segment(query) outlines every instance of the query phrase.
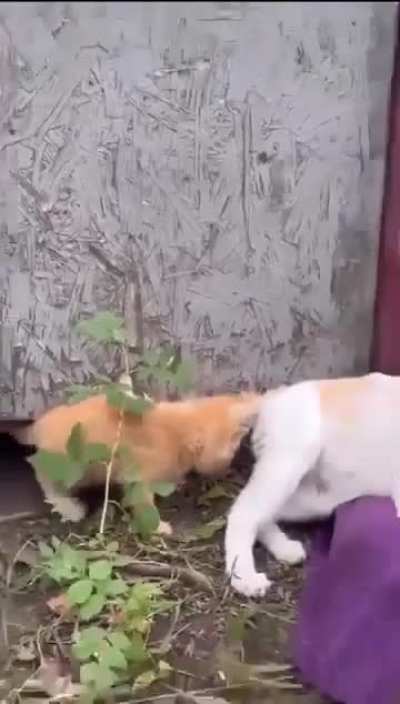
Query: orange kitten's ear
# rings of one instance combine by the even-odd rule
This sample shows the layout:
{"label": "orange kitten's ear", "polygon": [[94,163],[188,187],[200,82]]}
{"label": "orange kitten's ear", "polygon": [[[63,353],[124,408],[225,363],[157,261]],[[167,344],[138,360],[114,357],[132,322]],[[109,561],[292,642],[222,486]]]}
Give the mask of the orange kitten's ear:
{"label": "orange kitten's ear", "polygon": [[262,396],[255,394],[243,394],[231,408],[231,417],[234,421],[244,433],[248,432],[254,424],[257,418],[261,406]]}

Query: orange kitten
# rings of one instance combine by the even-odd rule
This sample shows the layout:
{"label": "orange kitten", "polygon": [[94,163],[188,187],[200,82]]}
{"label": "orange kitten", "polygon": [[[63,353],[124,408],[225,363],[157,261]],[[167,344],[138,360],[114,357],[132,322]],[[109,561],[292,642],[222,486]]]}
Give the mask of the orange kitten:
{"label": "orange kitten", "polygon": [[[262,397],[253,393],[207,397],[189,400],[157,403],[140,417],[129,413],[124,415],[119,444],[127,448],[140,468],[144,481],[181,481],[193,468],[203,475],[213,475],[227,470],[241,441],[255,421]],[[112,448],[116,441],[120,417],[120,411],[108,405],[104,395],[92,397],[73,405],[61,405],[45,413],[32,424],[17,433],[17,439],[21,442],[54,452],[65,452],[66,444],[74,424],[81,423],[85,440],[91,443],[102,443]],[[37,474],[37,478],[44,492],[46,501],[66,520],[79,521],[85,516],[85,510],[80,501],[63,491],[45,476]],[[90,466],[85,476],[73,489],[104,483],[105,477],[105,465]],[[114,464],[112,480],[120,484],[129,479],[127,474],[123,475],[121,467]]]}

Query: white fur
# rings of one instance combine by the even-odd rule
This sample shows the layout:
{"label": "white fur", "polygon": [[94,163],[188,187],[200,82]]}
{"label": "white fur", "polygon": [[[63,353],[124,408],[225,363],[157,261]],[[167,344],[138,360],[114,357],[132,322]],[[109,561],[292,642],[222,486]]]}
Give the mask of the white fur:
{"label": "white fur", "polygon": [[[301,543],[289,539],[277,525],[277,520],[302,521],[328,516],[341,504],[361,496],[369,495],[393,497],[398,516],[400,512],[400,379],[374,373],[363,378],[356,393],[349,387],[347,408],[345,385],[344,403],[335,405],[335,397],[323,405],[321,401],[321,381],[304,382],[266,394],[253,436],[256,464],[251,478],[236,500],[229,514],[225,540],[226,560],[226,571],[234,588],[245,596],[262,596],[271,584],[266,576],[256,571],[253,556],[253,546],[257,539],[278,559],[293,564],[302,560],[305,554]],[[347,380],[328,383],[339,385]]]}
{"label": "white fur", "polygon": [[52,506],[51,510],[59,514],[62,521],[79,522],[84,519],[86,513],[86,509],[79,499],[73,497],[62,491],[49,479],[39,472],[35,472],[36,478],[43,492],[45,502]]}

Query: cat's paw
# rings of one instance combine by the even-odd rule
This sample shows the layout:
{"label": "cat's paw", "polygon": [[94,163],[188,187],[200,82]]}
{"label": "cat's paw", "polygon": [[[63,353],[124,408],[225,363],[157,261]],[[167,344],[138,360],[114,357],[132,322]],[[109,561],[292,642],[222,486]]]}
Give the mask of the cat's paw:
{"label": "cat's paw", "polygon": [[169,536],[173,535],[174,532],[172,527],[170,523],[165,521],[161,520],[156,531],[156,534],[162,536]]}
{"label": "cat's paw", "polygon": [[306,557],[306,553],[304,548],[301,542],[296,540],[289,540],[288,540],[281,544],[278,550],[274,550],[274,555],[278,561],[284,562],[290,565],[294,565],[302,563]]}
{"label": "cat's paw", "polygon": [[239,593],[246,597],[259,598],[264,596],[271,585],[270,581],[264,573],[259,573],[255,572],[245,576],[243,575],[232,575],[230,581],[232,588]]}
{"label": "cat's paw", "polygon": [[84,519],[86,515],[86,508],[80,501],[71,497],[60,497],[56,501],[48,502],[52,504],[52,512],[55,512],[59,514],[62,522],[72,522],[77,523]]}

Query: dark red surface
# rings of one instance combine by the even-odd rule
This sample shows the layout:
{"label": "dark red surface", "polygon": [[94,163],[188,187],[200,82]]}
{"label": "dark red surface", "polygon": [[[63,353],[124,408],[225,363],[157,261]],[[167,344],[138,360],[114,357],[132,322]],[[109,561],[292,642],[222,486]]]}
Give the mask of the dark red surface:
{"label": "dark red surface", "polygon": [[374,332],[371,359],[371,370],[394,374],[400,374],[400,50],[397,44],[392,85],[385,185],[381,231],[376,300]]}

